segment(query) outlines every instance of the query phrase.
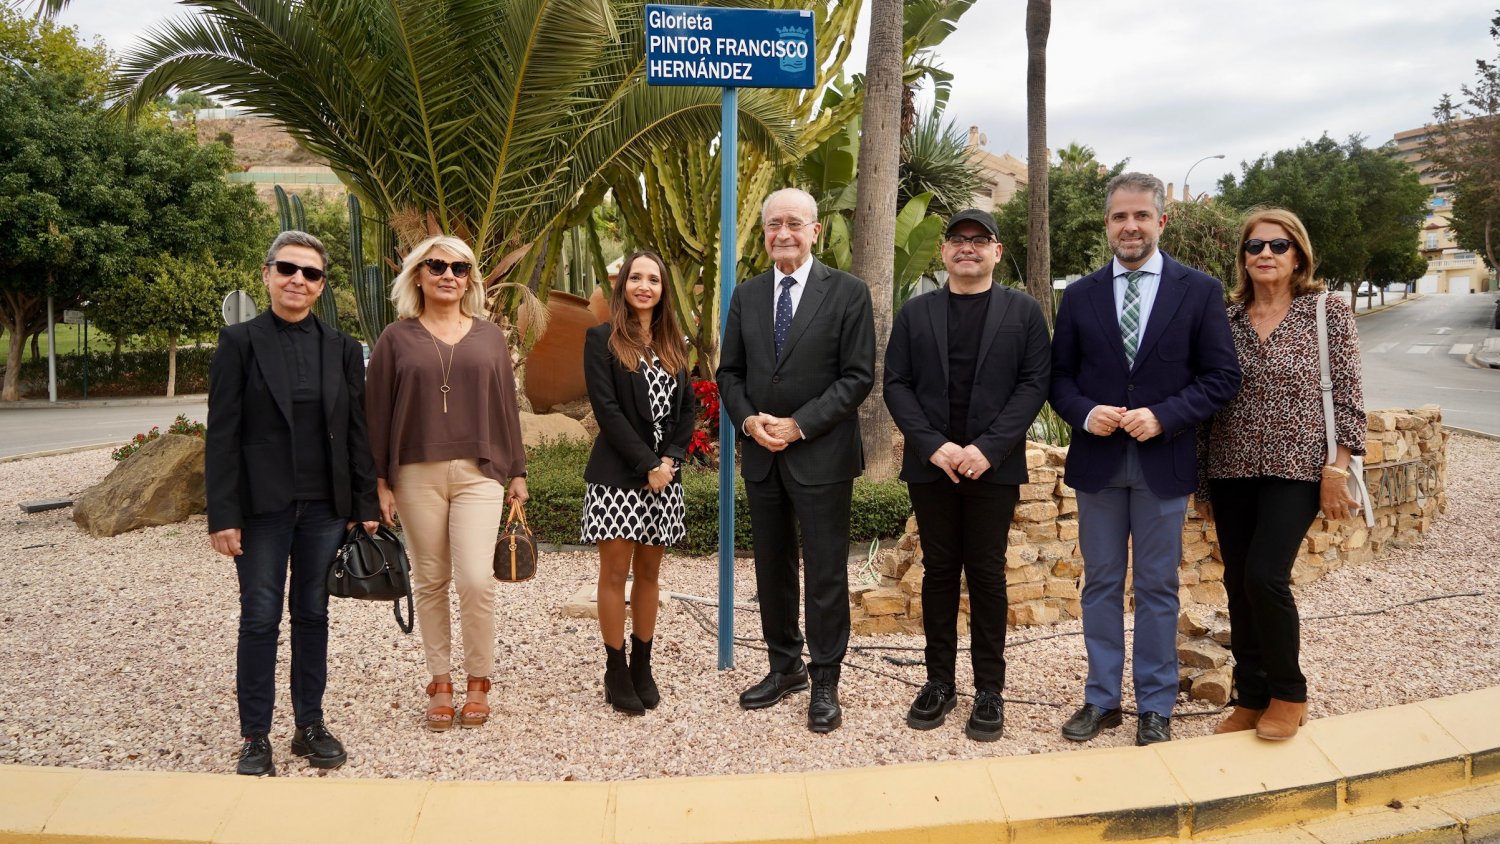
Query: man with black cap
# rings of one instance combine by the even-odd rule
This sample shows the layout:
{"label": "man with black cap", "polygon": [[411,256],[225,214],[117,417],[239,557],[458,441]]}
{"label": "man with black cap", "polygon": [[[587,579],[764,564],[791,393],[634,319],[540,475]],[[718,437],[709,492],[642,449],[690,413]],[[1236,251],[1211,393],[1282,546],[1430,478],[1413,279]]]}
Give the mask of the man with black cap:
{"label": "man with black cap", "polygon": [[1041,305],[1025,294],[994,283],[992,273],[1003,251],[994,219],[984,211],[969,208],[950,217],[940,253],[949,276],[946,287],[908,300],[895,319],[885,358],[884,394],[890,413],[906,439],[901,476],[908,484],[918,524],[924,567],[922,590],[927,680],[908,711],[907,725],[924,731],[941,726],[956,703],[957,624],[961,575],[967,575],[975,698],[964,733],[974,741],[997,741],[1003,730],[1004,643],[1007,623],[1006,544],[1020,485],[1028,482],[1024,440],[1047,396],[1050,382],[1050,345]]}

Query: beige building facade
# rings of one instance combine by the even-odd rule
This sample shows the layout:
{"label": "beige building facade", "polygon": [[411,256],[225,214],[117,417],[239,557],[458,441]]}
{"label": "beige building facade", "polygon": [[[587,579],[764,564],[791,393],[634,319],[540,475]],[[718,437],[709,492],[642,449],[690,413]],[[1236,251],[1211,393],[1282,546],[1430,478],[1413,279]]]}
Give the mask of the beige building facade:
{"label": "beige building facade", "polygon": [[984,186],[973,196],[972,206],[993,213],[1011,199],[1028,181],[1027,163],[1007,153],[996,154],[985,149],[987,140],[977,126],[970,126],[968,134],[968,148],[985,182]]}
{"label": "beige building facade", "polygon": [[1458,247],[1451,223],[1453,208],[1452,185],[1427,172],[1429,164],[1422,149],[1428,138],[1429,127],[1422,127],[1395,133],[1394,137],[1398,158],[1410,164],[1421,173],[1422,184],[1431,190],[1419,238],[1419,249],[1428,262],[1427,273],[1417,283],[1417,292],[1462,294],[1493,291],[1497,289],[1495,273],[1487,268],[1479,254]]}

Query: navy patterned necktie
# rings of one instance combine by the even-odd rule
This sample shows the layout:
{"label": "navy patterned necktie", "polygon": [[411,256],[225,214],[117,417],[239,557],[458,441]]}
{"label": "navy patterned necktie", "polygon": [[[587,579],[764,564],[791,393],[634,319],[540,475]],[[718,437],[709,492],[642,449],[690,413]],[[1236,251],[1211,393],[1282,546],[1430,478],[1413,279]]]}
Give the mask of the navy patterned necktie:
{"label": "navy patterned necktie", "polygon": [[773,328],[774,348],[778,361],[793,317],[792,310],[791,287],[797,282],[793,276],[785,276],[781,281],[781,290],[777,298]]}
{"label": "navy patterned necktie", "polygon": [[1140,295],[1138,280],[1145,272],[1137,270],[1126,273],[1127,289],[1125,293],[1120,321],[1124,345],[1128,364],[1133,366],[1139,340],[1140,316]]}

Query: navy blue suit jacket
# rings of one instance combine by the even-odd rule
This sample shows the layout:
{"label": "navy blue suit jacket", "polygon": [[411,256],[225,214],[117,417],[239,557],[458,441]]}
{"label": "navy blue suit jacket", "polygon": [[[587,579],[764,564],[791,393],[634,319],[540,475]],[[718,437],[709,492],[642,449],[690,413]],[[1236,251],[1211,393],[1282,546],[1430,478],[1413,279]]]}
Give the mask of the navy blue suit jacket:
{"label": "navy blue suit jacket", "polygon": [[1128,368],[1113,295],[1113,262],[1066,288],[1056,320],[1052,350],[1051,405],[1073,429],[1066,465],[1066,483],[1085,493],[1099,492],[1119,468],[1130,436],[1122,429],[1102,438],[1089,433],[1083,427],[1088,414],[1096,405],[1151,409],[1163,428],[1162,433],[1139,444],[1139,456],[1149,489],[1159,497],[1178,497],[1191,493],[1197,487],[1195,429],[1237,394],[1242,376],[1227,319],[1221,282],[1204,273],[1184,266],[1165,255],[1160,283],[1133,366]]}

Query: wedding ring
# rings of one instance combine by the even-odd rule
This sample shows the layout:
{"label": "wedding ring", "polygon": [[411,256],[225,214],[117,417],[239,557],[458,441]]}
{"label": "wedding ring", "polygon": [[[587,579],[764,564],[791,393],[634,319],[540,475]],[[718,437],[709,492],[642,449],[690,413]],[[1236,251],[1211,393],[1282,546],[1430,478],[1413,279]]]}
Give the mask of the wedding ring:
{"label": "wedding ring", "polygon": [[965,473],[969,476],[973,476],[974,472],[971,468],[970,470],[969,470]]}

